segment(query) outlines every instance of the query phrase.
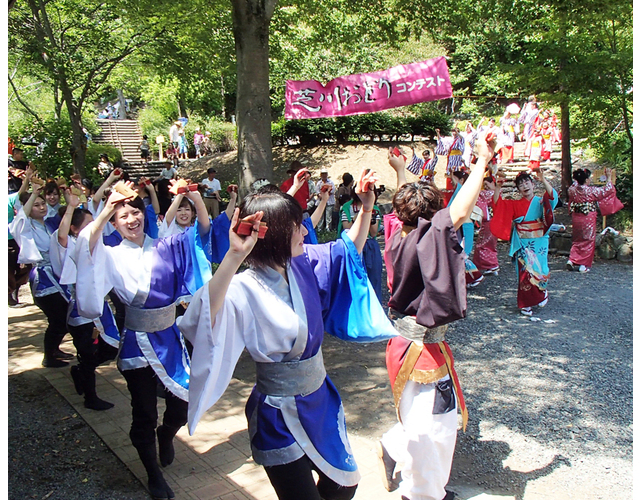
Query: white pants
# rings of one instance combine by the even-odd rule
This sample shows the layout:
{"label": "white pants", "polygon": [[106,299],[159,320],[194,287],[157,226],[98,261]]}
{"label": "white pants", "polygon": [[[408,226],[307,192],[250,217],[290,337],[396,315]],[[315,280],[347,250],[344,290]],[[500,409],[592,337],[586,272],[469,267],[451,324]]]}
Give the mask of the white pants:
{"label": "white pants", "polygon": [[[449,479],[457,435],[457,409],[438,415],[433,414],[434,401],[436,393],[436,383],[420,384],[409,380],[405,386],[400,402],[400,415],[402,422],[397,423],[393,428],[383,435],[381,441],[393,460],[403,464],[401,474],[402,479],[399,488],[400,494],[411,500],[442,500],[446,493],[444,488]],[[441,380],[450,379],[448,374]]]}

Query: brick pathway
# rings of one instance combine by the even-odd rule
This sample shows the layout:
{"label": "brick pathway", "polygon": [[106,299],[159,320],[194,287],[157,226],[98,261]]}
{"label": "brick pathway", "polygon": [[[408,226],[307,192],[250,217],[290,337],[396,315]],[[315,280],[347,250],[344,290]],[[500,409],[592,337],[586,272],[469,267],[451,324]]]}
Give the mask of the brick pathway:
{"label": "brick pathway", "polygon": [[[252,389],[251,385],[233,378],[230,385],[219,403],[203,417],[194,436],[189,436],[186,426],[180,430],[175,441],[176,457],[172,465],[163,470],[178,500],[278,500],[263,469],[252,460],[244,411],[244,405]],[[42,367],[42,338],[46,323],[44,316],[32,303],[30,295],[21,295],[22,308],[9,309],[9,348],[8,371],[13,374],[28,370],[38,370],[73,407],[105,443],[146,487],[146,473],[128,436],[131,420],[130,400],[125,381],[118,371],[114,362],[97,369],[97,392],[102,398],[115,404],[113,409],[101,412],[84,409],[83,398],[76,393],[68,369],[47,369]],[[398,491],[390,493],[383,488],[378,472],[375,440],[350,434],[350,442],[362,476],[354,500],[399,500]],[[512,500],[514,497],[492,496],[461,486],[455,489],[460,500]],[[64,351],[76,353],[68,335],[63,345]],[[164,401],[159,398],[159,416],[164,410]]]}

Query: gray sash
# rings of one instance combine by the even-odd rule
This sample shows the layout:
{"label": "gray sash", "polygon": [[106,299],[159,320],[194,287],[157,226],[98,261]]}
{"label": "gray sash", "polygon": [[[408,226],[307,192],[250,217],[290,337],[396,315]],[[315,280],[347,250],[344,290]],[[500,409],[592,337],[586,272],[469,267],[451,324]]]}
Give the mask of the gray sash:
{"label": "gray sash", "polygon": [[175,311],[176,307],[174,303],[160,308],[150,309],[141,309],[128,306],[125,306],[125,319],[124,326],[130,330],[144,332],[155,332],[164,330],[172,326],[175,322]]}
{"label": "gray sash", "polygon": [[263,394],[279,397],[285,396],[308,395],[319,389],[326,378],[326,373],[323,361],[322,351],[320,349],[315,356],[304,360],[297,361],[266,363],[256,363],[256,387]]}
{"label": "gray sash", "polygon": [[444,325],[431,329],[421,325],[417,324],[416,320],[414,316],[404,315],[389,308],[388,316],[393,325],[403,338],[419,343],[428,344],[441,342],[445,340],[445,335],[448,325]]}

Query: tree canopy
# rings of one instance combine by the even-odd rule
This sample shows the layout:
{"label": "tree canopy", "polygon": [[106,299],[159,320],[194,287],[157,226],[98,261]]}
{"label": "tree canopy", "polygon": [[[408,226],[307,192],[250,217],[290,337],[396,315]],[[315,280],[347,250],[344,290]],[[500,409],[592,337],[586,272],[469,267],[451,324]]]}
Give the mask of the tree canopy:
{"label": "tree canopy", "polygon": [[[23,0],[9,10],[9,61],[10,107],[19,107],[45,130],[53,120],[69,120],[72,135],[71,146],[76,171],[83,170],[82,113],[121,90],[137,104],[147,105],[146,122],[170,121],[179,115],[224,120],[237,119],[239,159],[245,183],[256,177],[271,177],[271,124],[280,121],[284,105],[284,84],[287,79],[313,79],[324,81],[346,74],[374,71],[446,54],[458,103],[455,118],[464,118],[465,110],[503,106],[509,100],[520,100],[532,94],[561,109],[567,149],[570,137],[605,141],[615,128],[629,144],[632,140],[632,4],[618,0],[519,1],[469,2],[409,0],[329,0],[321,3],[310,0],[243,0],[221,1],[185,0],[179,3],[162,0]],[[52,103],[45,112],[42,102],[44,97]]]}

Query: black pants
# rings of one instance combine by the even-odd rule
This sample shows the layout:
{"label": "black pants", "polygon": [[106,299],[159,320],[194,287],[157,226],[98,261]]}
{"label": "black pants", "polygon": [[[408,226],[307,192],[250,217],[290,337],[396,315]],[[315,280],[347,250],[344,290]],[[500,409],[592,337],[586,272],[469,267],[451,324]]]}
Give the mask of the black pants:
{"label": "black pants", "polygon": [[66,320],[68,303],[59,292],[41,297],[33,297],[35,305],[41,309],[47,318],[48,325],[44,335],[44,349],[45,357],[52,357],[54,353],[59,347],[65,334],[68,332]]}
{"label": "black pants", "polygon": [[[130,433],[132,443],[138,450],[155,444],[156,436],[155,432],[158,420],[156,388],[159,380],[152,368],[148,366],[138,369],[121,371],[127,382],[127,386],[131,396],[132,416],[132,423]],[[177,397],[165,388],[166,409],[163,418],[163,425],[171,429],[178,429],[187,423],[188,403]]]}
{"label": "black pants", "polygon": [[[306,455],[301,458],[288,464],[276,466],[265,467],[266,473],[280,500],[351,500],[355,494],[357,486],[345,487],[338,484],[319,471],[310,459]],[[316,485],[312,473],[314,469],[320,476]]]}
{"label": "black pants", "polygon": [[96,343],[93,338],[94,326],[93,322],[76,326],[69,325],[68,327],[76,350],[80,368],[87,371],[94,371],[96,367],[105,362],[115,359],[117,355],[118,349],[108,344],[99,335]]}
{"label": "black pants", "polygon": [[32,265],[31,264],[22,266],[18,263],[19,247],[17,243],[14,239],[8,239],[8,296],[11,297],[12,293],[18,290],[23,285],[27,283]]}

